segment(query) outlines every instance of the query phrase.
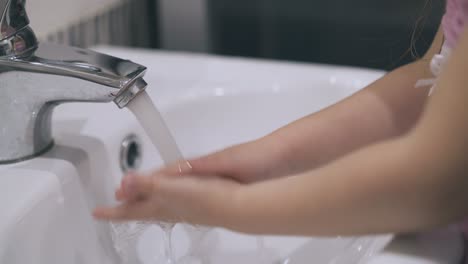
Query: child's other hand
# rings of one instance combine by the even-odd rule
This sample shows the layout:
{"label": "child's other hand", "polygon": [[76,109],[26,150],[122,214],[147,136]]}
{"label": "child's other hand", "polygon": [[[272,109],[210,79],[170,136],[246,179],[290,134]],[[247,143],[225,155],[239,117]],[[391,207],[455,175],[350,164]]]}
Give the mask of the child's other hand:
{"label": "child's other hand", "polygon": [[[285,167],[278,151],[266,149],[275,146],[270,146],[266,147],[264,143],[260,141],[255,141],[244,144],[237,145],[209,155],[194,159],[189,161],[191,168],[190,170],[182,170],[181,174],[204,175],[218,175],[229,178],[244,183],[248,183],[260,181],[280,176],[287,173],[282,167]],[[180,174],[180,169],[179,164],[174,164],[161,170],[160,173],[167,175],[175,175]]]}
{"label": "child's other hand", "polygon": [[189,222],[194,224],[207,225],[219,225],[225,221],[232,220],[231,216],[235,210],[235,196],[236,190],[240,188],[240,184],[228,179],[218,177],[200,176],[196,177],[192,176],[168,176],[160,174],[154,174],[150,176],[139,176],[129,175],[124,178],[120,187],[116,192],[116,198],[123,203],[115,207],[105,207],[99,208],[94,211],[94,216],[99,219],[104,220],[120,221],[135,220],[175,222]]}

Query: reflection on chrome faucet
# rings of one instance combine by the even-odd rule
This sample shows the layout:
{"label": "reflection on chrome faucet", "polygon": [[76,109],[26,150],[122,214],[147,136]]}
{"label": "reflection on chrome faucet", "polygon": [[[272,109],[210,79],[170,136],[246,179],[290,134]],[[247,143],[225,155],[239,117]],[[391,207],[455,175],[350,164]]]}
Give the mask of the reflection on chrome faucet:
{"label": "reflection on chrome faucet", "polygon": [[51,132],[51,116],[54,106],[61,103],[74,101],[87,102],[107,102],[114,101],[120,109],[125,107],[135,96],[146,88],[146,83],[143,79],[146,70],[144,66],[125,60],[83,49],[38,42],[33,31],[29,26],[29,20],[24,8],[25,0],[0,0],[0,10],[2,15],[0,25],[0,112],[2,116],[3,126],[0,130],[0,164],[16,162],[40,155],[52,147],[53,143]]}

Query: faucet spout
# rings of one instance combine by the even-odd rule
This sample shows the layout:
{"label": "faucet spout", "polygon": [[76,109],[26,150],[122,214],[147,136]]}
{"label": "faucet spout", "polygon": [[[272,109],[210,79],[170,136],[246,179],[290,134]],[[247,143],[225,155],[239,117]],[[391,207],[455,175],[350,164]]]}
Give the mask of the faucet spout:
{"label": "faucet spout", "polygon": [[[96,102],[106,102],[113,101],[121,108],[125,107],[138,93],[146,88],[146,84],[143,79],[146,70],[144,66],[122,59],[80,48],[45,43],[40,45],[26,56],[4,59],[0,58],[0,75],[13,72],[20,74],[25,78],[35,78],[44,85],[41,89],[47,102],[85,101]],[[68,78],[66,87],[55,87],[53,79],[61,79],[60,77]]]}

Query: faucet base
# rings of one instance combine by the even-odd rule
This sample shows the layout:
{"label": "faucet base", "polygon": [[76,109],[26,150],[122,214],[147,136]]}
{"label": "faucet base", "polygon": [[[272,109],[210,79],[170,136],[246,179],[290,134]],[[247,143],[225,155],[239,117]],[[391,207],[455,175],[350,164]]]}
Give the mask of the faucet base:
{"label": "faucet base", "polygon": [[46,153],[50,150],[52,149],[55,144],[53,140],[52,142],[43,149],[40,151],[31,155],[15,159],[11,160],[0,160],[0,165],[6,165],[20,162],[32,159],[42,155]]}

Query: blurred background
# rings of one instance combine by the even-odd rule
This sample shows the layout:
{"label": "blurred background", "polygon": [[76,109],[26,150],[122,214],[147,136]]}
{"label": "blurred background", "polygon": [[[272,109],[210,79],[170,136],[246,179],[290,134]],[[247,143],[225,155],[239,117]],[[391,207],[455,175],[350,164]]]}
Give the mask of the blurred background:
{"label": "blurred background", "polygon": [[444,8],[444,0],[240,0],[40,0],[28,0],[27,6],[32,25],[42,40],[50,41],[84,47],[99,45],[113,45],[155,49],[196,52],[225,55],[356,66],[389,70],[414,59],[418,55],[424,54],[437,30]]}

